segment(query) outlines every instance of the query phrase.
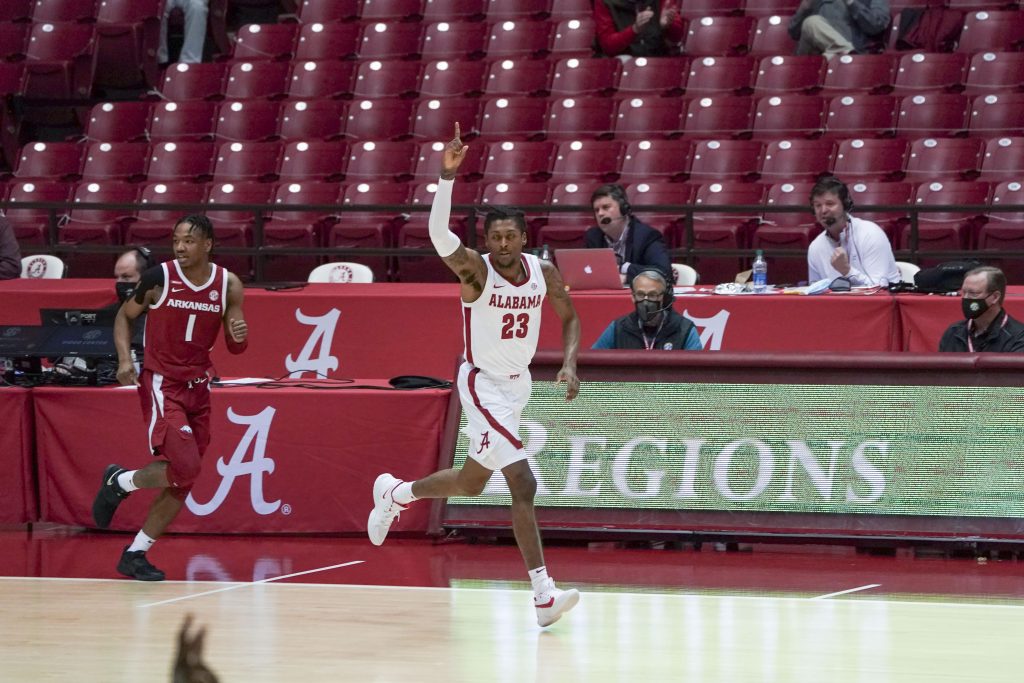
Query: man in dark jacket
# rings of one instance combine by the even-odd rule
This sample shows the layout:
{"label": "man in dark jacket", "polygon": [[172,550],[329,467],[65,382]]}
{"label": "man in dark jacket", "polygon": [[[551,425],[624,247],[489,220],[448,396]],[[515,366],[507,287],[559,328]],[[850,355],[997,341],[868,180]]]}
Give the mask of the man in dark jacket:
{"label": "man in dark jacket", "polygon": [[883,35],[891,22],[889,0],[803,0],[787,26],[789,34],[798,44],[796,54],[801,55],[823,54],[826,58],[857,52],[866,52],[873,42],[884,39]]}
{"label": "man in dark jacket", "polygon": [[611,57],[622,56],[662,56],[678,54],[680,44],[685,34],[685,27],[675,0],[595,0],[593,14],[597,51],[601,54]]}
{"label": "man in dark jacket", "polygon": [[1006,277],[1000,269],[988,265],[970,270],[965,277],[961,288],[962,308],[965,320],[953,323],[942,336],[939,346],[940,352],[1024,352],[1024,324],[1010,317],[1003,307],[1006,290]]}
{"label": "man in dark jacket", "polygon": [[676,313],[672,307],[673,296],[668,281],[659,271],[650,270],[639,273],[632,281],[631,287],[635,308],[634,312],[613,321],[594,344],[592,349],[703,350],[700,338],[692,321]]}
{"label": "man in dark jacket", "polygon": [[0,280],[20,278],[21,273],[21,253],[12,227],[5,217],[0,213]]}
{"label": "man in dark jacket", "polygon": [[592,194],[591,201],[597,225],[588,229],[585,235],[586,248],[611,248],[615,252],[623,284],[627,286],[641,271],[653,269],[659,271],[667,279],[671,279],[672,269],[667,249],[661,234],[632,215],[630,206],[624,189],[620,185],[611,184],[601,186]]}

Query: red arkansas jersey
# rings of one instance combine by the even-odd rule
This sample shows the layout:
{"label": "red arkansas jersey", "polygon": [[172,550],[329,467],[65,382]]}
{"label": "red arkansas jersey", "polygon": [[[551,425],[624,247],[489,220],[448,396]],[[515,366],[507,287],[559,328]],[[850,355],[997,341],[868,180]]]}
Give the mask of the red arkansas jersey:
{"label": "red arkansas jersey", "polygon": [[144,367],[175,381],[186,381],[202,376],[211,367],[210,352],[222,327],[228,291],[228,271],[211,263],[211,273],[207,282],[199,286],[192,284],[181,272],[178,262],[174,260],[161,264],[164,285],[159,300],[149,307],[145,330]]}

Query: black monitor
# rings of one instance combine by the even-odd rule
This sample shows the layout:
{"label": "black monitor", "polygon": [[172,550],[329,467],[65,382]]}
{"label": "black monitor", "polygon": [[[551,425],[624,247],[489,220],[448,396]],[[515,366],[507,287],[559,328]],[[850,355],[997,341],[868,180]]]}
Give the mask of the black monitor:
{"label": "black monitor", "polygon": [[105,326],[112,327],[118,310],[115,306],[98,309],[78,309],[40,308],[40,321],[43,326],[90,325]]}
{"label": "black monitor", "polygon": [[49,328],[53,331],[40,346],[38,352],[28,355],[38,355],[50,358],[61,358],[71,356],[86,358],[116,358],[117,354],[113,334],[113,326],[85,325],[66,325]]}
{"label": "black monitor", "polygon": [[48,338],[54,331],[52,327],[17,325],[5,325],[0,327],[0,356],[9,358],[38,355],[39,350],[43,347]]}

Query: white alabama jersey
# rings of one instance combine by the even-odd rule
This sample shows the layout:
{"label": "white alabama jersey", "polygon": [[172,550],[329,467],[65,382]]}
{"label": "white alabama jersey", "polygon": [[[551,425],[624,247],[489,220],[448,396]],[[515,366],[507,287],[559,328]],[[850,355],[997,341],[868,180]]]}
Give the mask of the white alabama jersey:
{"label": "white alabama jersey", "polygon": [[538,257],[526,253],[521,256],[526,276],[525,281],[519,284],[510,283],[495,270],[488,254],[483,256],[488,271],[486,283],[479,298],[471,303],[463,302],[465,357],[469,363],[492,375],[505,376],[517,375],[526,371],[535,353],[538,342],[543,300],[546,294],[546,284]]}

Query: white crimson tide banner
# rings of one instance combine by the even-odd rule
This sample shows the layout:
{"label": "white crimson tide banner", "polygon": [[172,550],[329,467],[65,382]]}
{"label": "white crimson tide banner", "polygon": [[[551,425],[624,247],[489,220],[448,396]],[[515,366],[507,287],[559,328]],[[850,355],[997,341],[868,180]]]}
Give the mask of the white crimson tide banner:
{"label": "white crimson tide banner", "polygon": [[[1024,519],[1024,388],[1011,387],[585,382],[576,401],[565,403],[564,387],[538,381],[523,417],[522,436],[538,481],[537,506],[543,508],[853,514],[969,517]],[[502,478],[494,477],[480,497],[449,500],[449,514],[456,517],[461,506],[507,505],[510,500]],[[455,466],[465,461],[468,441],[462,433],[456,447]]]}
{"label": "white crimson tide banner", "polygon": [[[372,483],[385,470],[413,480],[436,470],[441,433],[449,399],[449,390],[407,390],[345,389],[343,383],[305,382],[307,389],[292,383],[212,389],[212,437],[198,481],[171,530],[179,532],[230,533],[322,532],[363,533],[371,503]],[[41,520],[92,528],[91,506],[105,467],[112,463],[139,469],[154,460],[147,452],[147,433],[136,392],[128,388],[34,388]],[[153,490],[135,492],[118,508],[111,529],[138,530],[154,494]],[[412,506],[395,527],[396,531],[426,531],[430,505]]]}

